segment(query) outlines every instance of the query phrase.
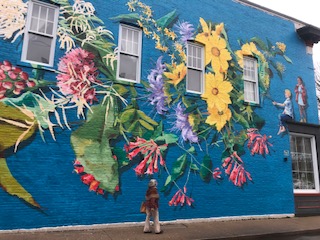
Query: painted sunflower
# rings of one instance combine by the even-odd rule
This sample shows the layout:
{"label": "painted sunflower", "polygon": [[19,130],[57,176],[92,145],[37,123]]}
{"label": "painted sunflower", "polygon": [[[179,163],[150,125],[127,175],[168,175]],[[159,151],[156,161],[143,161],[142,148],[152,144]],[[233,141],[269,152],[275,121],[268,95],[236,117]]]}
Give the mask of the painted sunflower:
{"label": "painted sunflower", "polygon": [[225,108],[221,110],[219,110],[215,107],[211,108],[208,109],[209,115],[206,120],[206,123],[211,125],[215,125],[216,129],[220,132],[221,130],[225,125],[231,118],[232,114],[229,108],[225,104]]}
{"label": "painted sunflower", "polygon": [[231,104],[231,101],[229,93],[232,91],[233,87],[231,83],[223,80],[223,75],[221,74],[217,74],[215,75],[211,73],[206,74],[205,91],[203,95],[202,93],[202,97],[203,99],[204,97],[207,102],[208,108],[212,108],[215,107],[220,111],[224,109],[225,109],[226,105]]}
{"label": "painted sunflower", "polygon": [[169,79],[168,83],[170,83],[176,86],[183,80],[186,75],[187,71],[187,68],[184,63],[178,64],[180,65],[173,64],[173,68],[172,72],[164,72],[164,75]]}

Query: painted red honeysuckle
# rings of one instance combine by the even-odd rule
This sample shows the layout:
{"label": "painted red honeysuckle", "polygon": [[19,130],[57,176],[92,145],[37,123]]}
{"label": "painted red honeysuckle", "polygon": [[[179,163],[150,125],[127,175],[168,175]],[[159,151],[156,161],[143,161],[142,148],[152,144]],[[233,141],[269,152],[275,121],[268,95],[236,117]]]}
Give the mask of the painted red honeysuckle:
{"label": "painted red honeysuckle", "polygon": [[150,175],[154,173],[158,172],[158,160],[160,160],[160,165],[163,166],[165,165],[165,162],[162,156],[162,155],[161,151],[165,150],[167,148],[168,144],[159,145],[153,140],[146,140],[142,138],[137,137],[135,142],[129,142],[129,144],[124,146],[124,148],[127,153],[128,158],[131,160],[135,157],[140,153],[143,155],[143,159],[134,170],[137,175],[141,175],[146,174]]}
{"label": "painted red honeysuckle", "polygon": [[269,154],[269,150],[268,146],[272,146],[272,144],[267,140],[272,137],[271,136],[261,135],[256,128],[249,128],[251,129],[247,129],[248,142],[247,146],[250,150],[251,148],[251,155],[259,154],[262,155]]}
{"label": "painted red honeysuckle", "polygon": [[187,189],[188,188],[184,187],[184,190],[180,189],[177,191],[169,202],[169,206],[175,206],[180,205],[182,206],[186,204],[189,206],[191,206],[194,201],[192,198],[186,195]]}
{"label": "painted red honeysuckle", "polygon": [[225,168],[225,172],[228,176],[229,174],[229,179],[235,186],[242,187],[247,181],[247,179],[251,181],[252,181],[252,179],[250,173],[245,170],[243,161],[237,153],[238,152],[233,152],[229,157],[225,158],[223,162],[222,167]]}

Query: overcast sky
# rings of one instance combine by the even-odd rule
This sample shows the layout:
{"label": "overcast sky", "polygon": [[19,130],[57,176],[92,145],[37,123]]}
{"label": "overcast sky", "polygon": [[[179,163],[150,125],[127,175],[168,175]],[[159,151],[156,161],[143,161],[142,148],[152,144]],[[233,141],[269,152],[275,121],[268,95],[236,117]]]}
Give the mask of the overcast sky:
{"label": "overcast sky", "polygon": [[[320,0],[248,0],[252,2],[268,8],[284,14],[292,17],[307,23],[320,28],[320,8],[318,8]],[[314,46],[314,57],[317,62],[320,61],[320,45],[319,43]]]}

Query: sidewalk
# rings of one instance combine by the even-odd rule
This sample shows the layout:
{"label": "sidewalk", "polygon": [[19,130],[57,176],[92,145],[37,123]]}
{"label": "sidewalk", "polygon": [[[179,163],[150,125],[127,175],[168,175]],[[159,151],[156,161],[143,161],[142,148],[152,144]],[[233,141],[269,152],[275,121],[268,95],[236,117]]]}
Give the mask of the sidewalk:
{"label": "sidewalk", "polygon": [[257,239],[275,239],[285,237],[285,239],[295,239],[294,236],[298,234],[320,234],[320,216],[313,217],[304,217],[273,219],[247,220],[221,221],[211,220],[200,222],[185,221],[170,223],[162,223],[163,234],[157,234],[152,233],[146,234],[143,233],[143,227],[142,223],[132,224],[121,224],[101,226],[90,230],[88,227],[69,230],[71,228],[53,230],[17,231],[13,232],[5,231],[0,232],[0,240],[142,240],[149,239],[156,240],[160,239],[189,240],[228,239],[232,240]]}

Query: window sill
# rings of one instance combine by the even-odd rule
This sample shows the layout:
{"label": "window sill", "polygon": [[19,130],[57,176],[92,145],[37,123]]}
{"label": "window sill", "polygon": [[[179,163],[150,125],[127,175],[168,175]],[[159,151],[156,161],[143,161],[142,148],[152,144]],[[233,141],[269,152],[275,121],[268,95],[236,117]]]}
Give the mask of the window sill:
{"label": "window sill", "polygon": [[319,196],[320,198],[320,193],[318,192],[308,192],[304,193],[298,192],[300,193],[294,193],[294,196],[297,197],[306,197],[311,196],[309,197]]}

